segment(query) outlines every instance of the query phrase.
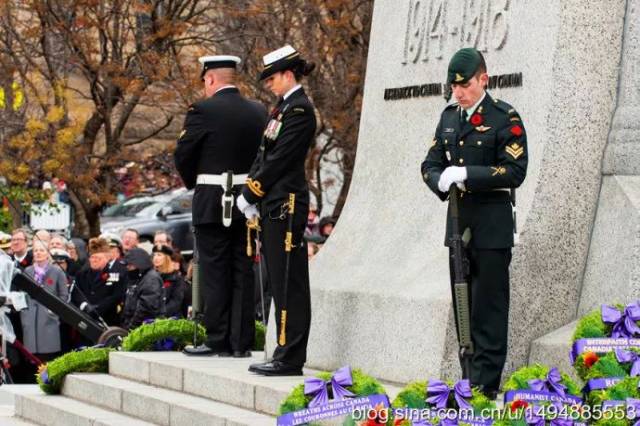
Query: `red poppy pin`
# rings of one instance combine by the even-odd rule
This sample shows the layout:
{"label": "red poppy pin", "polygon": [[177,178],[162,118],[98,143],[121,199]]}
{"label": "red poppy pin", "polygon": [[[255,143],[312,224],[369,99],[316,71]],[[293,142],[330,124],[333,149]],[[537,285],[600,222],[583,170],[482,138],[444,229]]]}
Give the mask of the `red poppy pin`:
{"label": "red poppy pin", "polygon": [[474,126],[479,126],[483,123],[483,119],[482,115],[478,114],[479,113],[474,113],[471,117],[470,119],[470,123]]}
{"label": "red poppy pin", "polygon": [[167,288],[171,286],[171,282],[169,281],[164,281],[163,284],[163,288]]}
{"label": "red poppy pin", "polygon": [[27,258],[23,259],[20,263],[22,266],[26,266],[27,264],[27,259],[25,259]]}
{"label": "red poppy pin", "polygon": [[100,277],[102,281],[107,281],[108,277],[109,279],[109,274],[105,272],[103,273],[102,273]]}
{"label": "red poppy pin", "polygon": [[52,278],[47,278],[46,280],[46,284],[51,286],[52,284],[53,286],[54,282]]}
{"label": "red poppy pin", "polygon": [[518,137],[522,135],[523,134],[523,130],[521,126],[516,125],[512,127],[511,127],[510,131],[513,135]]}

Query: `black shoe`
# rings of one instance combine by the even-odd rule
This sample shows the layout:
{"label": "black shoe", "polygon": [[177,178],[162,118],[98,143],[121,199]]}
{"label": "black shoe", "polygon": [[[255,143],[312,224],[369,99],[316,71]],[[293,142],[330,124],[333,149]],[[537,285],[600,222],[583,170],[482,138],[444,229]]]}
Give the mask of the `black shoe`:
{"label": "black shoe", "polygon": [[193,356],[211,356],[226,357],[230,357],[232,354],[226,351],[215,350],[211,348],[204,344],[195,347],[191,346],[185,347],[182,352],[186,355]]}
{"label": "black shoe", "polygon": [[274,360],[274,361],[265,363],[253,364],[249,367],[249,371],[259,374],[267,376],[299,376],[303,375],[302,367],[298,366],[294,366],[280,361]]}
{"label": "black shoe", "polygon": [[233,352],[232,356],[235,358],[247,358],[252,356],[251,352],[249,351],[233,351]]}
{"label": "black shoe", "polygon": [[498,391],[497,389],[488,387],[485,385],[477,385],[477,390],[486,396],[489,400],[494,401],[497,399]]}

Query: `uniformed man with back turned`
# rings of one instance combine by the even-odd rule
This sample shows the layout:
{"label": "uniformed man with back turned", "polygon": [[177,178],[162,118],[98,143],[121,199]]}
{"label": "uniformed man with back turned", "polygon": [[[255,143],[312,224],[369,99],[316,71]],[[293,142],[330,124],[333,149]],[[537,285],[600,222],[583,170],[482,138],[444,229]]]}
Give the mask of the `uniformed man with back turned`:
{"label": "uniformed man with back turned", "polygon": [[187,188],[195,188],[193,199],[193,222],[196,232],[196,241],[202,278],[203,322],[207,332],[207,339],[203,345],[184,348],[187,355],[206,355],[248,357],[254,341],[254,296],[252,262],[246,251],[247,227],[245,217],[233,203],[240,192],[259,147],[267,117],[266,107],[258,103],[244,98],[235,85],[236,68],[241,59],[234,56],[206,56],[199,59],[203,66],[201,76],[204,85],[205,99],[195,103],[188,109],[183,130],[178,140],[175,155],[176,166]]}
{"label": "uniformed man with back turned", "polygon": [[[496,397],[507,352],[509,297],[509,268],[514,240],[515,221],[512,203],[515,203],[515,190],[525,179],[528,159],[526,134],[521,117],[511,105],[491,97],[486,91],[488,80],[486,63],[481,53],[474,48],[465,48],[458,51],[451,60],[448,68],[447,81],[457,102],[447,106],[441,116],[426,158],[422,164],[422,176],[428,187],[443,201],[447,200],[450,187],[454,184],[459,188],[459,230],[471,236],[465,251],[469,262],[471,340],[474,348],[469,374],[471,383],[492,399]],[[451,217],[448,212],[445,244],[451,248]],[[450,260],[450,265],[453,291],[453,264]]]}

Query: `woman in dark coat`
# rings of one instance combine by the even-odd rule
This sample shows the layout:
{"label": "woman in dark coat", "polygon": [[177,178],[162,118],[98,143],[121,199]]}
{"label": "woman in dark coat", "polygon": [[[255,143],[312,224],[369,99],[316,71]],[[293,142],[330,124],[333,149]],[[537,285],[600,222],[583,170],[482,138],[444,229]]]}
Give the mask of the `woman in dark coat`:
{"label": "woman in dark coat", "polygon": [[174,263],[172,257],[174,253],[170,246],[163,245],[156,245],[153,249],[153,257],[152,259],[155,270],[160,274],[163,281],[162,290],[162,300],[161,315],[169,318],[182,316],[182,305],[184,298],[185,288],[185,284],[184,280],[179,272],[175,270]]}

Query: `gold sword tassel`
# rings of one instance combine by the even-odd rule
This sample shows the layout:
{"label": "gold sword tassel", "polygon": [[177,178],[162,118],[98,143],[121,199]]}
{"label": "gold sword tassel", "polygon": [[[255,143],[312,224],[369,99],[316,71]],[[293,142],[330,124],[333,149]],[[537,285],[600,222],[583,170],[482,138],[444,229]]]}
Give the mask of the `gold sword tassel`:
{"label": "gold sword tassel", "polygon": [[246,221],[247,231],[247,241],[246,252],[248,257],[253,257],[252,236],[252,230],[255,230],[256,232],[260,231],[259,220],[258,216],[253,219]]}

